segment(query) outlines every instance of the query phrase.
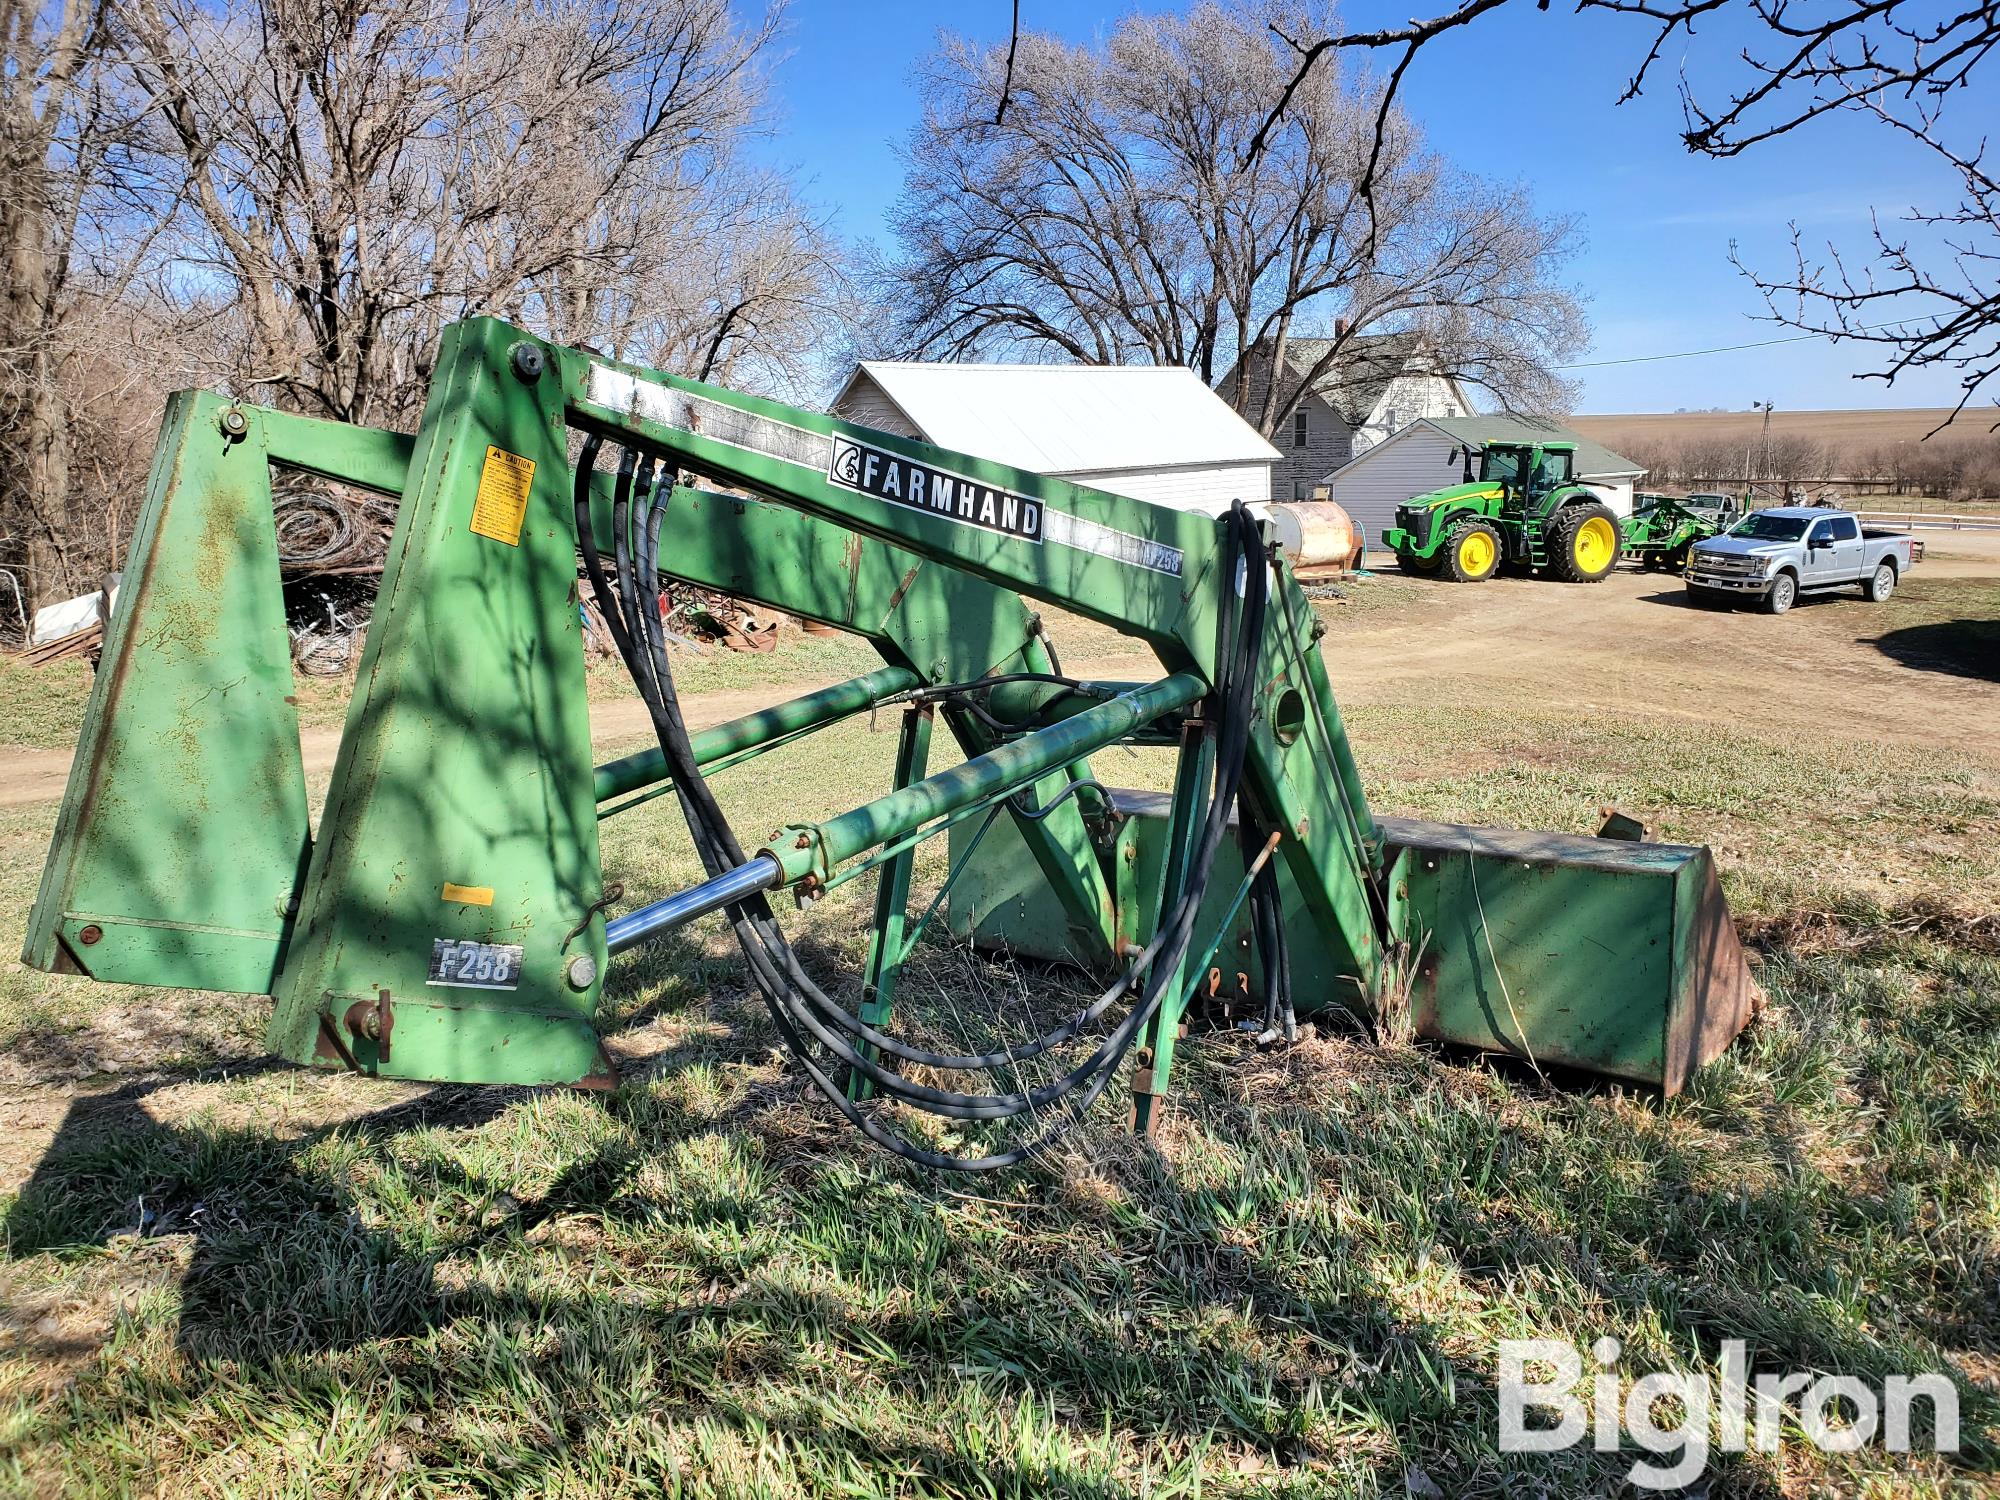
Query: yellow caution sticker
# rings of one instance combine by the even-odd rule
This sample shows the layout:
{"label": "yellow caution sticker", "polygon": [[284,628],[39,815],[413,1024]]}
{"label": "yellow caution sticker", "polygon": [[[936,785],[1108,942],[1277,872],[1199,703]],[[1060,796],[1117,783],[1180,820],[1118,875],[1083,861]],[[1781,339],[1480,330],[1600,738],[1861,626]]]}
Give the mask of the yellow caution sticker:
{"label": "yellow caution sticker", "polygon": [[494,903],[494,888],[464,886],[446,880],[442,887],[442,900],[447,903],[464,904],[489,907]]}
{"label": "yellow caution sticker", "polygon": [[479,484],[470,529],[476,534],[518,547],[536,465],[534,461],[493,446],[488,446]]}

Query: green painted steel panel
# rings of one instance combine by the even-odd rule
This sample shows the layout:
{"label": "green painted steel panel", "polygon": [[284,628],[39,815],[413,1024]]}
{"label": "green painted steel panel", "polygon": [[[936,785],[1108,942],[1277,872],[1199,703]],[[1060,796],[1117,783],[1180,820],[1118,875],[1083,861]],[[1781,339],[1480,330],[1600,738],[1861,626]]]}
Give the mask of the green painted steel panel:
{"label": "green painted steel panel", "polygon": [[[386,991],[413,1022],[396,1030],[389,1058],[365,1036],[344,1037],[363,1070],[399,1077],[535,1083],[586,1080],[603,1070],[590,1022],[605,963],[594,781],[576,585],[576,545],[565,427],[554,382],[526,385],[507,366],[516,332],[487,320],[450,330],[423,419],[314,854],[296,934],[278,983],[269,1044],[291,1060],[328,1063],[321,1018],[340,1028],[350,998]],[[521,947],[517,987],[485,990],[432,981],[433,945],[442,939]],[[575,989],[564,977],[573,958],[591,959],[590,983]],[[507,455],[535,464],[521,512],[517,465]]]}
{"label": "green painted steel panel", "polygon": [[231,404],[212,394],[181,392],[170,399],[37,900],[29,920],[23,959],[39,969],[79,966],[99,980],[254,993],[271,989],[308,848],[307,806],[261,414],[249,410],[241,437],[226,435],[220,420]]}
{"label": "green painted steel panel", "polygon": [[1410,916],[1409,939],[1418,958],[1413,1000],[1417,1031],[1424,1036],[1658,1084],[1665,1076],[1666,1037],[1676,998],[1676,900],[1679,870],[1706,852],[1686,847],[1397,823],[1389,837],[1410,855],[1404,866]]}

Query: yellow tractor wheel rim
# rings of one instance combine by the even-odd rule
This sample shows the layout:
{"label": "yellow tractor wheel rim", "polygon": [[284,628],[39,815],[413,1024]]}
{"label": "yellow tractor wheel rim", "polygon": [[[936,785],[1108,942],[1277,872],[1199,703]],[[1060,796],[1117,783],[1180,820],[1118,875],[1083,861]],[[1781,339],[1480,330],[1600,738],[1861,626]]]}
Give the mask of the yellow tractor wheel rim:
{"label": "yellow tractor wheel rim", "polygon": [[1483,575],[1492,568],[1496,555],[1493,537],[1482,531],[1471,531],[1460,540],[1458,551],[1458,561],[1461,571],[1471,575]]}
{"label": "yellow tractor wheel rim", "polygon": [[1617,546],[1615,530],[1611,522],[1600,516],[1588,519],[1577,530],[1573,544],[1573,557],[1581,570],[1594,572],[1608,566],[1615,559]]}

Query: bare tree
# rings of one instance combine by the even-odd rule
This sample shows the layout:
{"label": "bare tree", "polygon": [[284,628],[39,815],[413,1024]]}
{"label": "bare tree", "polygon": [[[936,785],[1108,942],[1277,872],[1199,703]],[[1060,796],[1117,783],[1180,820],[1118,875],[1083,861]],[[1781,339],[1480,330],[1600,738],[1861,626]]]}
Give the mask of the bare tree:
{"label": "bare tree", "polygon": [[[1646,27],[1650,44],[1630,70],[1618,103],[1640,95],[1673,43],[1694,49],[1698,26],[1737,19],[1753,39],[1708,62],[1727,76],[1709,97],[1679,74],[1687,149],[1717,158],[1735,156],[1836,114],[1857,114],[1916,142],[1942,167],[1954,205],[1940,209],[1913,208],[1891,227],[1878,218],[1864,250],[1812,250],[1794,230],[1794,270],[1777,277],[1746,267],[1775,321],[1807,332],[1875,347],[1882,360],[1867,376],[1890,384],[1910,369],[1941,368],[1959,379],[1956,413],[2000,384],[2000,183],[1988,161],[1980,101],[1990,99],[1990,61],[2000,46],[2000,8],[1990,1],[1935,10],[1908,0],[1844,0],[1805,9],[1782,0],[1576,0],[1576,9],[1616,12]],[[1395,57],[1377,140],[1388,139],[1388,103],[1424,43],[1516,0],[1468,0],[1392,31],[1341,33],[1331,23],[1292,33],[1274,27],[1296,59],[1272,124],[1288,117],[1311,77],[1347,51],[1386,51]],[[1951,110],[1973,105],[1971,141],[1953,140]]]}
{"label": "bare tree", "polygon": [[[1298,21],[1274,4],[1248,13],[1205,3],[1186,16],[1127,16],[1099,49],[1025,31],[1002,50],[948,37],[925,69],[926,118],[914,136],[894,227],[905,252],[891,267],[907,348],[953,357],[1010,347],[1092,363],[1184,364],[1212,383],[1234,362],[1240,376],[1224,394],[1267,434],[1285,422],[1301,397],[1351,356],[1347,341],[1364,330],[1421,329],[1443,372],[1533,407],[1560,408],[1566,391],[1553,371],[1580,338],[1580,309],[1555,275],[1572,247],[1572,225],[1537,215],[1522,193],[1474,181],[1432,154],[1375,82],[1329,67],[1297,82],[1281,121],[1266,124],[1291,75],[1292,55],[1273,28]],[[1333,335],[1301,371],[1284,360],[1288,341],[1309,330]],[[1253,388],[1242,355],[1265,350],[1281,377]]]}
{"label": "bare tree", "polygon": [[659,225],[661,256],[631,258],[627,275],[597,292],[588,327],[598,329],[592,340],[616,356],[718,383],[808,399],[817,375],[821,345],[839,336],[846,264],[824,219],[806,210],[783,179],[766,173],[733,172],[688,199],[669,225]]}
{"label": "bare tree", "polygon": [[47,5],[6,0],[0,4],[0,271],[0,562],[24,574],[25,593],[39,602],[85,585],[107,556],[87,543],[99,532],[71,504],[76,432],[84,420],[77,363],[103,325],[93,314],[125,289],[153,246],[146,226],[122,221],[116,185],[146,175],[132,153],[135,107],[106,66],[109,34],[100,0],[59,0]]}
{"label": "bare tree", "polygon": [[127,0],[133,70],[157,102],[166,146],[183,166],[192,213],[184,216],[189,306],[212,319],[234,383],[281,403],[349,421],[407,423],[429,382],[431,350],[444,323],[479,312],[505,315],[566,339],[713,372],[785,341],[830,270],[820,236],[781,181],[747,172],[737,148],[764,104],[759,66],[779,13],[739,27],[726,0],[314,0]]}

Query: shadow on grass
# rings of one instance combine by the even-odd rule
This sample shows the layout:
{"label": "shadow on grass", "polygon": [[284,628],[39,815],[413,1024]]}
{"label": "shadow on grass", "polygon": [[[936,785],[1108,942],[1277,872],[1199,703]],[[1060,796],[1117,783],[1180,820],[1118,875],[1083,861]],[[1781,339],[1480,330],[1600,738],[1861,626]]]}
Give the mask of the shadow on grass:
{"label": "shadow on grass", "polygon": [[1895,662],[1916,670],[2000,683],[2000,619],[1961,619],[1904,627],[1867,640]]}
{"label": "shadow on grass", "polygon": [[[446,1088],[287,1143],[258,1130],[162,1126],[143,1108],[149,1085],[79,1109],[5,1218],[14,1256],[99,1245],[131,1230],[193,1236],[175,1343],[184,1363],[149,1400],[170,1405],[221,1375],[281,1403],[302,1370],[338,1382],[344,1351],[396,1346],[424,1370],[424,1410],[503,1403],[517,1387],[562,1395],[563,1420],[529,1424],[506,1440],[506,1468],[525,1492],[623,1431],[606,1405],[628,1399],[651,1420],[705,1421],[802,1466],[801,1489],[837,1488],[899,1475],[923,1493],[1129,1494],[1129,1476],[1066,1470],[1065,1445],[1120,1431],[1207,1481],[1259,1473],[1260,1484],[1401,1491],[1411,1462],[1452,1494],[1504,1494],[1513,1478],[1561,1495],[1613,1488],[1639,1452],[1499,1455],[1490,1358],[1428,1312],[1433,1278],[1401,1270],[1394,1226],[1495,1309],[1518,1308],[1522,1283],[1574,1289],[1579,1328],[1531,1329],[1588,1343],[1584,1305],[1615,1334],[1653,1327],[1712,1362],[1722,1339],[1749,1338],[1753,1370],[1817,1369],[1875,1377],[1924,1369],[1921,1352],[1891,1336],[1863,1337],[1830,1304],[1815,1268],[1839,1262],[1842,1226],[1867,1211],[1800,1192],[1796,1178],[1819,1176],[1806,1151],[1785,1144],[1776,1185],[1717,1184],[1698,1150],[1652,1139],[1638,1158],[1608,1162],[1618,1200],[1650,1225],[1632,1245],[1617,1244],[1601,1191],[1580,1185],[1561,1219],[1524,1206],[1575,1154],[1560,1115],[1467,1114],[1449,1126],[1415,1113],[1402,1133],[1306,1099],[1276,1099],[1262,1121],[1201,1105],[1203,1139],[1244,1153],[1238,1167],[1219,1174],[1107,1134],[1082,1170],[1109,1192],[1108,1207],[1075,1206],[1076,1162],[1040,1168],[1025,1199],[985,1199],[826,1138],[792,1082],[749,1088],[718,1111],[684,1107],[670,1086],[691,1069],[757,1050],[744,1034],[677,1048],[634,1067],[625,1090],[588,1101],[615,1129],[517,1209],[439,1239],[373,1205],[364,1225],[353,1177],[312,1149],[337,1142],[349,1161],[388,1161],[398,1136],[439,1123],[469,1130],[495,1121],[530,1091]],[[673,1267],[656,1291],[641,1267],[622,1285],[551,1288],[497,1268],[539,1254],[544,1230],[575,1224]],[[825,1350],[894,1365],[895,1421],[855,1421]],[[1000,1408],[1002,1432],[1045,1423],[1051,1467],[1015,1460],[949,1429]],[[1777,1495],[1767,1460],[1714,1455],[1708,1494]],[[492,1184],[434,1151],[405,1190],[478,1199]],[[1368,1065],[1384,1098],[1438,1070],[1415,1052]],[[740,1167],[708,1180],[660,1166],[711,1148],[736,1152]],[[486,1363],[431,1362],[421,1351],[460,1329]],[[494,1456],[439,1435],[425,1462],[480,1466]],[[1977,1445],[1992,1402],[1964,1392],[1965,1433]],[[1740,1274],[1713,1260],[1718,1232],[1750,1256]],[[1996,1324],[1991,1308],[1955,1333],[1978,1347]],[[998,1204],[997,1227],[964,1217],[966,1202]],[[803,1249],[824,1284],[807,1284],[785,1252]],[[1975,1445],[1960,1462],[1985,1466],[1994,1455]]]}

